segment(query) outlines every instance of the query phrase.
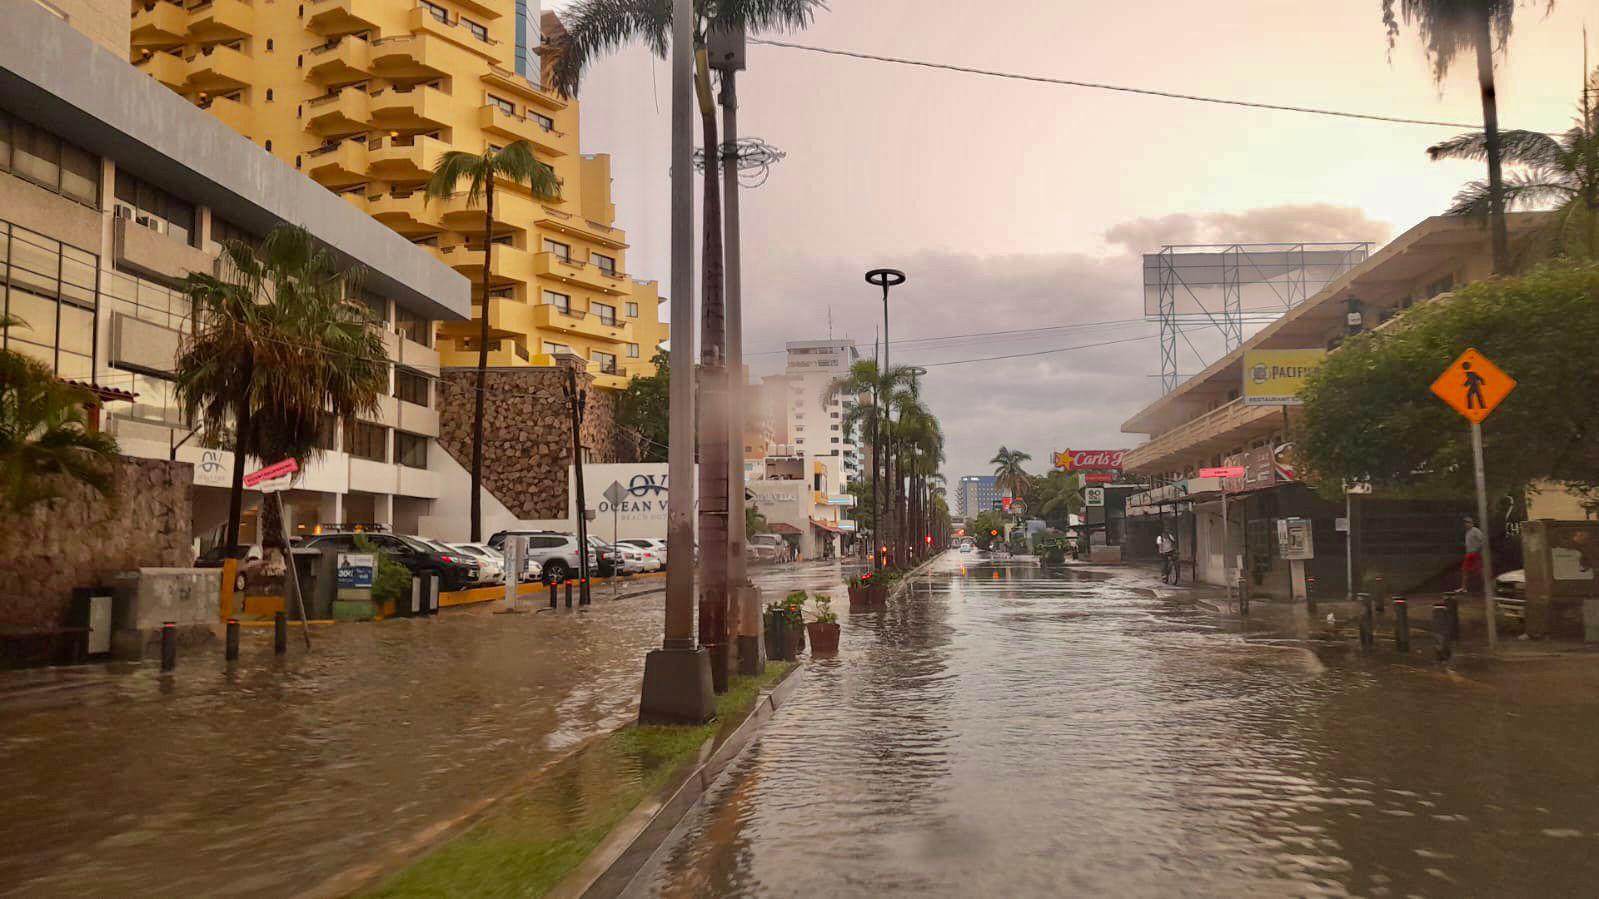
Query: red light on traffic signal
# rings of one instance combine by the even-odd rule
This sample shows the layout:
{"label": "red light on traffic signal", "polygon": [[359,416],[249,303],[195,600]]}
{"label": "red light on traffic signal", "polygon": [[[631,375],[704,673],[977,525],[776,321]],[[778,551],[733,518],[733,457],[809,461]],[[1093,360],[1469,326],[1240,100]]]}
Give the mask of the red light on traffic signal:
{"label": "red light on traffic signal", "polygon": [[991,536],[995,536],[999,535],[997,530],[991,530]]}
{"label": "red light on traffic signal", "polygon": [[930,535],[924,538],[926,543],[930,545],[933,541]]}

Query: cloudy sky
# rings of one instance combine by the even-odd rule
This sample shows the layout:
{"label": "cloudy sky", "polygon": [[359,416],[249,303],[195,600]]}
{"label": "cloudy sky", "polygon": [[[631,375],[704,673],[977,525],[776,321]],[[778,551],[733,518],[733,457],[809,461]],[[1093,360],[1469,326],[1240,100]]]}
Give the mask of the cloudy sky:
{"label": "cloudy sky", "polygon": [[[891,360],[928,366],[924,390],[947,431],[949,476],[983,472],[999,444],[1023,448],[1043,465],[1051,449],[1129,447],[1143,438],[1119,433],[1120,424],[1159,393],[1157,327],[1142,320],[1140,255],[1168,243],[1387,239],[1443,208],[1462,181],[1481,176],[1480,165],[1428,162],[1425,146],[1462,129],[1371,122],[1249,109],[891,65],[757,45],[739,82],[741,130],[788,152],[763,187],[743,194],[747,348],[757,373],[780,369],[784,340],[834,335],[856,338],[869,354],[882,305],[861,274],[874,266],[901,267],[910,280],[893,294]],[[1403,33],[1390,61],[1378,0],[1314,4],[1245,0],[1219,5],[1166,0],[1126,0],[1117,4],[1035,0],[1007,4],[914,0],[834,0],[810,30],[780,40],[996,70],[1231,98],[1469,124],[1481,120],[1473,66],[1465,60],[1442,86],[1435,84],[1413,31]],[[669,92],[666,67],[634,47],[594,67],[583,88],[583,151],[612,153],[619,224],[630,232],[630,271],[668,283]],[[1542,1],[1522,9],[1498,75],[1502,125],[1562,131],[1571,121],[1580,87],[1584,3],[1561,0],[1546,17]]]}

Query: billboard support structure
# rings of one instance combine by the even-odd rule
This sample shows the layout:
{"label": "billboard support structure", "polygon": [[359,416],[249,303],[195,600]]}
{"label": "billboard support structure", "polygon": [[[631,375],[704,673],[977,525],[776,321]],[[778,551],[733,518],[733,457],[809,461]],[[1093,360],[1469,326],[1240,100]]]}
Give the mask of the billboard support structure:
{"label": "billboard support structure", "polygon": [[1162,394],[1171,392],[1180,382],[1179,337],[1202,365],[1208,364],[1187,334],[1196,329],[1215,328],[1222,336],[1223,354],[1231,352],[1243,344],[1245,325],[1264,324],[1302,302],[1369,256],[1373,244],[1367,241],[1227,244],[1176,244],[1163,246],[1158,253],[1143,255],[1145,316],[1159,320]]}

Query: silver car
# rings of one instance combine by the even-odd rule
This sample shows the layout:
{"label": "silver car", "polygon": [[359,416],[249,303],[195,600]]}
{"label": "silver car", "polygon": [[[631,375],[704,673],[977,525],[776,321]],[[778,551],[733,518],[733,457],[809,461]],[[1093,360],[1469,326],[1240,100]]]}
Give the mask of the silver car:
{"label": "silver car", "polygon": [[[488,545],[502,552],[506,536],[525,536],[527,543],[527,557],[540,565],[543,579],[548,582],[558,582],[577,577],[582,568],[576,536],[552,531],[501,531],[490,537]],[[598,555],[591,547],[587,553],[590,571],[598,571]]]}

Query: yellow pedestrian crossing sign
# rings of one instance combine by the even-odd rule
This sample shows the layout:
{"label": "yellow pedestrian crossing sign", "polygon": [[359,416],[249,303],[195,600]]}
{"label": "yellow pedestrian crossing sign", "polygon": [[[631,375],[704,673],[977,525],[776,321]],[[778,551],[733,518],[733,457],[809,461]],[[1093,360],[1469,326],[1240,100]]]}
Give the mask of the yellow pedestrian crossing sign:
{"label": "yellow pedestrian crossing sign", "polygon": [[1472,347],[1458,357],[1430,387],[1433,392],[1470,421],[1480,423],[1496,408],[1515,387],[1517,382]]}

